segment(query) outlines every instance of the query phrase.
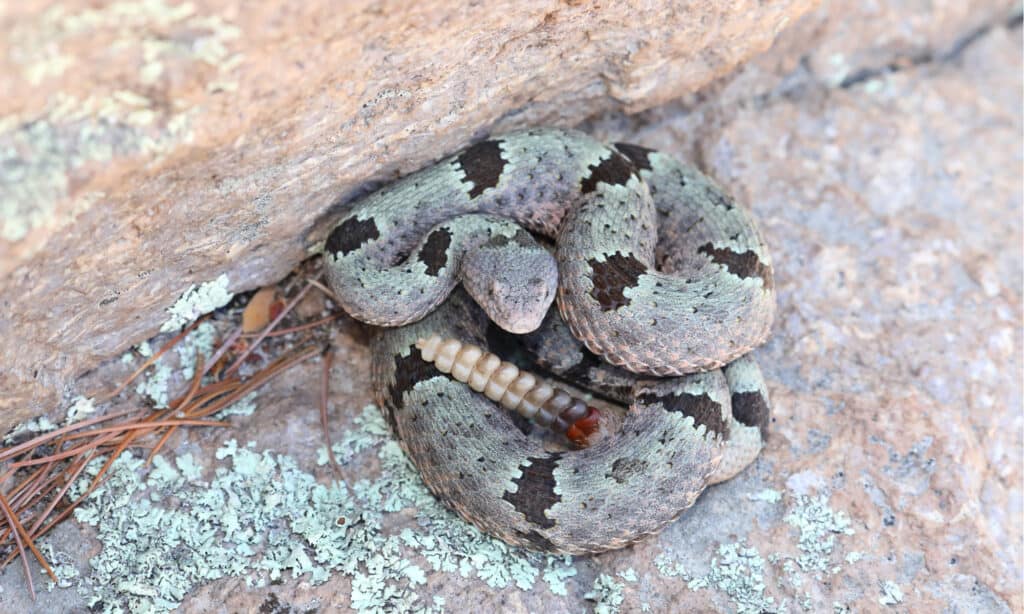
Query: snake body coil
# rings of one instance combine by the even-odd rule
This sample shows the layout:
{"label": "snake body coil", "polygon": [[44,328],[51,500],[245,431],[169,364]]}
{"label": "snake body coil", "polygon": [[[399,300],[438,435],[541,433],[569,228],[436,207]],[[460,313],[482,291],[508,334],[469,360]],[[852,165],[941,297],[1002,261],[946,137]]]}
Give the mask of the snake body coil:
{"label": "snake body coil", "polygon": [[[745,354],[768,336],[775,303],[770,257],[750,216],[703,174],[662,154],[633,145],[606,146],[578,132],[540,128],[484,141],[357,201],[328,237],[324,252],[328,282],[350,315],[385,328],[372,342],[374,390],[392,428],[433,493],[469,521],[511,543],[554,552],[595,552],[623,546],[660,529],[692,503],[707,484],[729,478],[752,461],[762,447],[769,415],[767,393],[757,365]],[[604,438],[585,449],[559,449],[495,406],[493,398],[517,411],[569,429],[580,412],[545,408],[547,389],[485,356],[493,323],[512,333],[526,333],[525,348],[541,366],[572,384],[629,407]],[[523,228],[555,241],[554,257]],[[438,360],[451,376],[424,361]]]}

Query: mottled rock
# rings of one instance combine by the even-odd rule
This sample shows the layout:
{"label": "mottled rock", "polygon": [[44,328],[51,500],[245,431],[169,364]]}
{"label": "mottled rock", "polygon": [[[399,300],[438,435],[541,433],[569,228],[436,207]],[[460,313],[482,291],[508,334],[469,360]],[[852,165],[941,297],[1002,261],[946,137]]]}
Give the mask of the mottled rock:
{"label": "mottled rock", "polygon": [[154,333],[166,317],[163,312],[188,287],[229,273],[231,291],[249,289],[282,277],[320,241],[340,206],[369,183],[411,171],[487,132],[539,124],[572,125],[592,114],[613,110],[638,111],[696,90],[769,45],[781,28],[816,4],[813,0],[776,0],[740,5],[723,0],[703,0],[680,7],[663,1],[637,7],[549,1],[455,4],[443,2],[243,3],[149,1],[145,2],[20,4],[0,9],[4,53],[0,56],[0,285],[1,425],[4,429],[35,413],[50,410],[70,388],[73,377]]}
{"label": "mottled rock", "polygon": [[[898,607],[913,611],[1018,611],[1022,606],[1022,502],[1021,275],[1021,21],[989,8],[998,18],[981,31],[970,21],[959,38],[948,33],[919,48],[929,60],[902,65],[894,61],[860,65],[866,77],[846,83],[815,71],[813,58],[849,35],[846,21],[858,22],[858,14],[824,20],[827,36],[799,62],[788,61],[797,45],[788,39],[808,24],[798,24],[773,52],[752,62],[720,88],[712,102],[685,110],[659,109],[637,135],[646,145],[689,152],[755,209],[772,249],[781,306],[773,339],[760,353],[776,406],[772,443],[759,464],[778,491],[830,493],[830,506],[848,513],[857,534],[837,539],[858,563],[833,558],[839,570],[797,587],[782,564],[769,570],[783,590],[765,591],[818,611],[837,601],[857,611],[877,611],[889,581],[903,592]],[[789,526],[757,519],[761,525],[736,531],[764,556],[779,549]],[[765,67],[793,66],[783,79],[772,79]],[[944,23],[913,14],[906,24]],[[869,57],[852,46],[848,57]]]}
{"label": "mottled rock", "polygon": [[[386,584],[396,597],[416,593],[423,608],[442,596],[447,611],[642,611],[806,611],[1015,612],[1024,610],[1022,534],[1022,300],[1022,72],[1020,19],[999,3],[887,3],[884,9],[852,1],[834,2],[794,24],[773,49],[690,99],[631,116],[611,114],[586,127],[602,138],[637,142],[695,160],[755,210],[772,250],[781,305],[773,339],[758,352],[776,406],[769,444],[757,463],[736,479],[713,488],[663,533],[626,550],[573,560],[571,573],[544,573],[518,587],[515,571],[531,561],[512,551],[469,550],[490,576],[467,563],[466,571],[434,571],[429,561],[437,554],[416,537],[434,533],[443,520],[408,507],[383,517],[382,533],[409,536],[411,543],[377,561],[392,567],[413,564],[426,571],[424,585],[406,581]],[[298,465],[326,482],[329,473],[314,461],[319,439],[316,392],[320,364],[310,363],[261,393],[259,414],[238,424],[230,437],[294,457]],[[313,587],[308,576],[250,589],[238,578],[219,579],[187,595],[184,611],[296,611],[344,609],[363,602],[373,570],[362,566]],[[369,399],[366,346],[351,326],[336,335],[332,407],[336,442],[353,428],[352,417]],[[85,574],[91,529],[68,524],[54,541],[57,549],[72,554]],[[179,448],[211,467],[225,434],[195,431]],[[2,604],[17,611],[29,611],[16,565],[0,577]],[[352,479],[397,479],[369,451],[346,468]],[[837,51],[871,74],[847,83],[822,68]],[[41,595],[37,612],[82,604],[71,590]],[[122,377],[128,367],[108,364],[84,380],[83,387]],[[930,59],[899,63],[923,50]]]}

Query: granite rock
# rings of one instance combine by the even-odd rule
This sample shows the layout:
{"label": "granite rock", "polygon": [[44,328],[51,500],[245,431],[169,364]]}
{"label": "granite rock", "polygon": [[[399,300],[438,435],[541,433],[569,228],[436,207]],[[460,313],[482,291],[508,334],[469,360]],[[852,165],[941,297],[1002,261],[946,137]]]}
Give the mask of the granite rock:
{"label": "granite rock", "polygon": [[[667,531],[626,550],[573,560],[563,590],[543,574],[523,588],[469,571],[432,571],[423,544],[401,550],[397,560],[427,570],[423,584],[386,585],[397,594],[412,590],[423,608],[440,596],[447,611],[803,611],[1016,612],[1024,610],[1022,458],[1022,259],[1022,40],[1019,9],[998,3],[888,3],[885,8],[850,1],[830,3],[793,24],[767,53],[684,99],[631,115],[609,113],[583,126],[602,138],[642,143],[695,161],[753,208],[773,252],[781,304],[773,338],[758,353],[775,405],[770,443],[756,463],[734,480],[710,489]],[[329,475],[315,460],[319,438],[316,393],[321,364],[310,363],[261,393],[257,415],[238,422],[230,437],[287,455],[325,482]],[[183,611],[302,611],[352,608],[370,570],[363,567],[314,586],[307,575],[252,589],[236,577],[205,584],[185,597]],[[335,441],[359,428],[352,419],[369,399],[368,354],[359,328],[347,324],[336,333],[331,405]],[[408,506],[384,516],[381,532],[391,535],[429,533],[440,521]],[[54,539],[54,548],[71,553],[85,574],[93,530],[68,523]],[[178,446],[211,465],[225,435],[198,431]],[[27,612],[20,570],[11,565],[0,578],[2,604]],[[373,454],[346,466],[350,480],[377,480],[388,472]],[[36,611],[83,607],[73,590],[42,595]],[[86,389],[123,376],[128,367],[109,363],[80,381]],[[834,74],[836,53],[848,64]]]}
{"label": "granite rock", "polygon": [[167,317],[164,311],[190,286],[229,274],[231,291],[250,289],[282,277],[322,239],[343,204],[370,184],[415,169],[490,131],[540,124],[573,125],[590,115],[613,110],[640,111],[699,88],[770,45],[780,28],[814,6],[814,0],[775,0],[739,4],[722,0],[606,5],[545,0],[491,3],[404,2],[288,3],[126,1],[100,4],[84,1],[21,3],[0,8],[0,27],[5,53],[0,55],[0,302],[0,388],[0,426],[6,428],[52,407],[72,393],[73,378],[153,334]]}

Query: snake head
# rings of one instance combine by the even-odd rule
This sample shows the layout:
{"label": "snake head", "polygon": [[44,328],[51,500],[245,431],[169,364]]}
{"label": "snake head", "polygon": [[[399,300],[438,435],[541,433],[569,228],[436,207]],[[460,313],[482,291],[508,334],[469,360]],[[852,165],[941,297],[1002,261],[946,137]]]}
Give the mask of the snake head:
{"label": "snake head", "polygon": [[463,284],[467,291],[485,311],[489,319],[505,330],[514,334],[524,334],[536,330],[544,319],[555,297],[558,276],[553,260],[539,259],[535,262],[520,262],[521,268],[515,271],[503,270],[493,270],[484,275],[464,277]]}
{"label": "snake head", "polygon": [[469,250],[463,259],[461,267],[463,287],[484,310],[490,319],[500,327],[514,334],[525,334],[539,327],[555,297],[558,283],[558,265],[552,254],[534,240],[526,231],[518,229],[513,236],[495,235],[485,243]]}

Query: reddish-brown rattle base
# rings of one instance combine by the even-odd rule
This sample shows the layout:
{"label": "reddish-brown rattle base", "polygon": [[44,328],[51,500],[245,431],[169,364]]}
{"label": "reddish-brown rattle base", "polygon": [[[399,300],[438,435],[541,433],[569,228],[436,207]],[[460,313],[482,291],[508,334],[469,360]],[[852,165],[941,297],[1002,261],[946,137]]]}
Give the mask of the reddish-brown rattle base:
{"label": "reddish-brown rattle base", "polygon": [[582,447],[586,447],[591,443],[589,440],[590,436],[597,432],[600,427],[600,412],[595,408],[591,406],[587,406],[587,415],[571,424],[565,433],[567,438],[576,445]]}

